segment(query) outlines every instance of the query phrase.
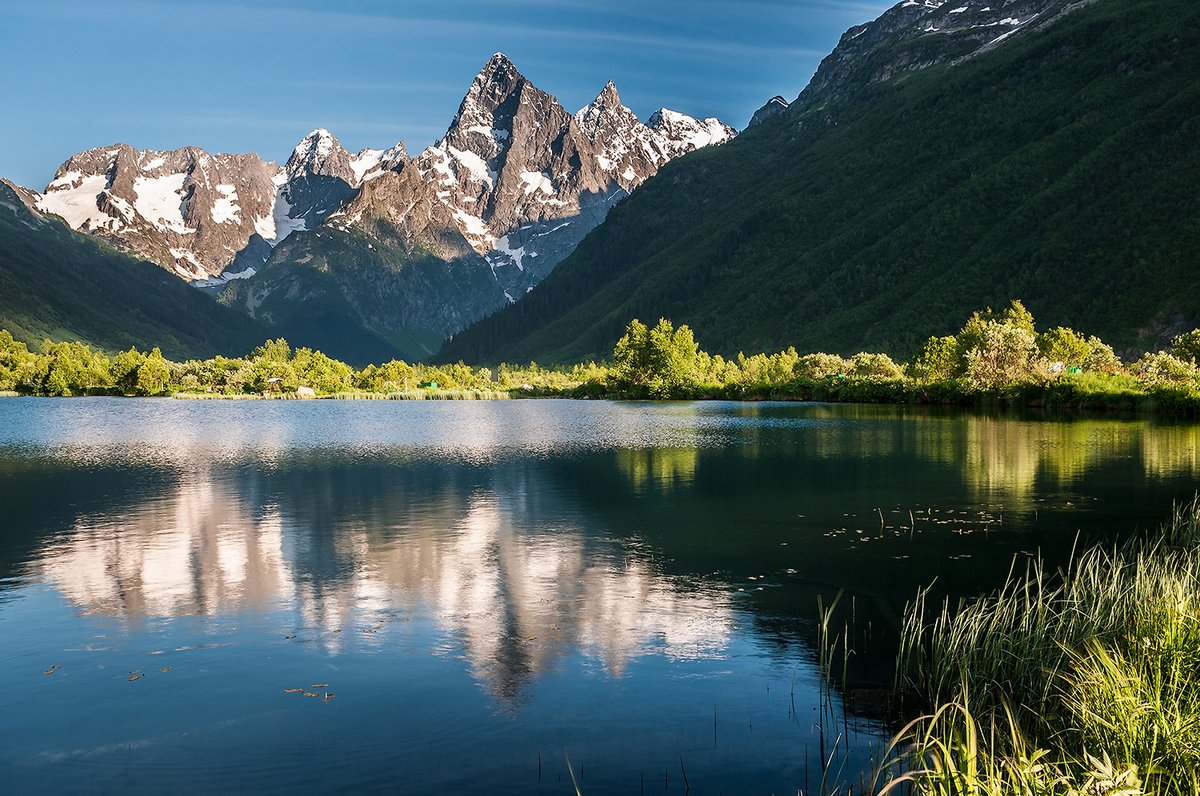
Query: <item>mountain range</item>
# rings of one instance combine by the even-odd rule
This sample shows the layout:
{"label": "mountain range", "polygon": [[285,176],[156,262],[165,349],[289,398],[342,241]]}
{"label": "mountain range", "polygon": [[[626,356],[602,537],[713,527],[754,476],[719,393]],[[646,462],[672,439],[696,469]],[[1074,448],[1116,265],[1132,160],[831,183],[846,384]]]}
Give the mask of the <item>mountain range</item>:
{"label": "mountain range", "polygon": [[45,216],[36,209],[37,194],[0,179],[0,325],[16,338],[35,346],[43,340],[83,340],[110,351],[158,346],[172,360],[246,353],[268,336],[268,330],[250,317],[221,306],[160,267],[116,251],[103,241],[71,231],[67,226]]}
{"label": "mountain range", "polygon": [[435,352],[445,338],[534,288],[620,200],[670,160],[698,148],[731,140],[736,131],[716,119],[700,120],[663,108],[643,124],[622,102],[611,81],[592,102],[573,115],[524,77],[507,57],[497,52],[476,76],[443,138],[413,158],[403,144],[351,154],[325,129],[307,134],[282,168],[255,155],[211,154],[191,146],[172,151],[136,150],[123,143],[70,156],[32,206],[120,250],[157,264],[276,331],[327,345],[333,354],[361,360],[364,338],[374,350],[413,358]]}
{"label": "mountain range", "polygon": [[455,336],[438,357],[471,361],[571,361],[607,355],[630,318],[688,323],[705,349],[728,356],[785,347],[846,353],[871,349],[907,358],[927,336],[953,333],[972,310],[1021,298],[1043,325],[1067,325],[1108,340],[1129,355],[1155,348],[1200,321],[1200,287],[1193,276],[1200,239],[1200,149],[1200,3],[1174,0],[905,0],[874,21],[848,30],[796,100],[771,99],[738,139],[669,165],[619,207],[527,298]]}
{"label": "mountain range", "polygon": [[[788,346],[846,353],[868,348],[906,357],[925,336],[952,332],[972,309],[1021,298],[1043,324],[1073,326],[1130,350],[1153,346],[1198,322],[1199,290],[1190,275],[1200,240],[1200,155],[1194,146],[1200,115],[1200,10],[1187,0],[904,0],[873,21],[849,29],[798,97],[767,99],[740,136],[717,119],[700,120],[664,109],[643,122],[624,106],[612,82],[574,115],[534,85],[503,54],[494,55],[474,79],[444,137],[414,157],[403,144],[351,154],[325,129],[307,134],[282,167],[253,156],[106,146],[69,157],[42,194],[5,184],[1,196],[0,273],[12,287],[0,300],[0,321],[28,337],[78,335],[102,345],[154,345],[163,334],[178,351],[232,350],[242,339],[280,335],[355,363],[394,357],[471,361],[570,361],[607,354],[630,317],[692,324],[706,350],[729,355]],[[153,289],[145,287],[146,261],[157,265]],[[121,309],[146,290],[139,313]],[[107,264],[90,280],[91,261]]]}

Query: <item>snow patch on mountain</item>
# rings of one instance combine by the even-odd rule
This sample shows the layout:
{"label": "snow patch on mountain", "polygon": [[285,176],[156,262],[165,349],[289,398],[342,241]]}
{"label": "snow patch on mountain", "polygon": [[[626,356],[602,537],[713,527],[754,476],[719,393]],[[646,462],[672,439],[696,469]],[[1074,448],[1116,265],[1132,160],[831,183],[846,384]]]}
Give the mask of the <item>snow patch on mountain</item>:
{"label": "snow patch on mountain", "polygon": [[452,212],[463,235],[477,248],[481,246],[491,246],[495,239],[484,222],[479,217],[457,208]]}
{"label": "snow patch on mountain", "polygon": [[210,215],[214,223],[241,223],[240,212],[240,207],[237,203],[238,199],[236,185],[228,184],[220,184],[215,187],[220,195],[213,204]]}
{"label": "snow patch on mountain", "polygon": [[458,149],[452,146],[447,146],[446,150],[453,160],[464,168],[471,178],[478,182],[485,184],[489,188],[494,187],[496,173],[490,169],[482,157],[473,151]]}
{"label": "snow patch on mountain", "polygon": [[351,167],[354,174],[356,186],[365,180],[367,174],[377,170],[386,151],[379,149],[364,149],[356,156],[351,159]]}
{"label": "snow patch on mountain", "polygon": [[161,229],[181,234],[193,234],[198,230],[185,224],[183,213],[187,190],[183,187],[187,174],[173,174],[160,177],[139,177],[134,182],[134,191],[136,196],[134,207],[142,217]]}
{"label": "snow patch on mountain", "polygon": [[736,131],[718,119],[710,117],[702,120],[662,107],[652,115],[647,123],[648,127],[659,135],[661,139],[667,142],[674,157],[703,147],[722,144],[736,136]]}
{"label": "snow patch on mountain", "polygon": [[524,246],[513,248],[510,244],[510,236],[506,235],[496,240],[494,246],[494,252],[510,258],[519,270],[524,271],[523,260],[526,253]]}
{"label": "snow patch on mountain", "polygon": [[103,174],[84,177],[79,171],[72,171],[51,182],[36,205],[40,211],[57,215],[63,218],[72,229],[90,231],[111,230],[119,221],[98,208],[98,195],[107,187],[107,177]]}
{"label": "snow patch on mountain", "polygon": [[183,278],[189,281],[205,279],[208,275],[203,266],[192,252],[184,249],[172,248],[168,250],[175,261],[174,271]]}
{"label": "snow patch on mountain", "polygon": [[[255,224],[259,234],[273,246],[277,245],[294,232],[303,231],[308,228],[304,217],[292,218],[293,205],[289,203],[286,192],[281,190],[276,194],[269,225],[267,216]],[[264,229],[270,234],[262,234]]]}
{"label": "snow patch on mountain", "polygon": [[524,186],[524,192],[527,196],[537,191],[549,196],[554,196],[556,192],[552,182],[548,175],[543,172],[531,172],[525,171],[520,173],[520,178]]}

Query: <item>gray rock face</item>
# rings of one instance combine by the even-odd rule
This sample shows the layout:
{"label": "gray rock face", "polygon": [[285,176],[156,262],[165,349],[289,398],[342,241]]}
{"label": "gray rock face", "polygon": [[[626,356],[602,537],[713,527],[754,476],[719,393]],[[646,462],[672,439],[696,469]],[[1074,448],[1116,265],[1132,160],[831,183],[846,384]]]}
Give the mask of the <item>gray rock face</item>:
{"label": "gray rock face", "polygon": [[329,227],[363,232],[381,243],[407,254],[423,252],[445,260],[477,255],[471,244],[461,232],[453,212],[415,166],[407,164],[383,172],[361,186],[356,195],[337,216],[330,220]]}
{"label": "gray rock face", "polygon": [[655,173],[664,162],[699,147],[728,140],[736,132],[714,119],[700,121],[664,108],[646,126],[621,102],[614,83],[608,83],[595,101],[571,116],[556,99],[535,87],[504,54],[495,54],[476,77],[444,137],[413,161],[438,200],[451,210],[457,228],[476,251],[486,257],[508,301],[515,301],[543,278],[602,220],[611,206]]}
{"label": "gray rock face", "polygon": [[321,299],[338,305],[338,323],[358,325],[387,340],[414,336],[434,343],[526,293],[604,219],[609,209],[676,156],[730,139],[737,132],[716,119],[701,120],[663,108],[644,124],[622,103],[614,84],[608,83],[594,101],[574,115],[524,77],[506,56],[496,53],[475,78],[442,139],[412,159],[403,145],[351,155],[331,133],[319,128],[303,138],[282,168],[251,155],[212,155],[191,147],[171,152],[137,151],[123,144],[73,155],[59,170],[37,207],[62,216],[69,225],[162,265],[198,287],[222,294],[222,300],[276,324],[330,316],[318,306]]}
{"label": "gray rock face", "polygon": [[69,158],[59,169],[36,205],[41,211],[61,216],[73,229],[106,239],[116,247],[162,265],[187,280],[203,279],[221,273],[256,233],[273,240],[277,167],[252,155],[212,155],[192,147],[172,151],[136,150],[122,143],[111,147],[92,149]]}
{"label": "gray rock face", "polygon": [[41,196],[33,191],[17,185],[6,179],[0,177],[0,210],[12,214],[18,222],[28,227],[36,229],[46,223],[41,213],[37,209],[37,203]]}
{"label": "gray rock face", "polygon": [[989,50],[1025,33],[1044,28],[1062,15],[1089,4],[1095,0],[904,0],[871,22],[851,28],[843,35],[834,51],[822,61],[815,75],[793,104],[815,107],[845,91],[867,84],[902,78],[906,74],[938,64],[957,62]]}
{"label": "gray rock face", "polygon": [[777,95],[769,100],[753,114],[747,125],[747,129],[755,126],[786,111],[790,105],[782,96]]}

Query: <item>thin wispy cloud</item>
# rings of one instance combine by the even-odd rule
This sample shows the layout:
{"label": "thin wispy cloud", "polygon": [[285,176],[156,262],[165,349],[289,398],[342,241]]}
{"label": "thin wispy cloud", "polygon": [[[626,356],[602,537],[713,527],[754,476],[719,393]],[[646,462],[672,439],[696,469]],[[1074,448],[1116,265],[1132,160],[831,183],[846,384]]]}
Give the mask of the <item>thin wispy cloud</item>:
{"label": "thin wispy cloud", "polygon": [[616,81],[627,104],[643,118],[662,105],[690,114],[717,115],[737,127],[745,123],[751,111],[777,92],[794,96],[848,26],[875,18],[889,4],[860,0],[655,0],[514,0],[500,5],[492,0],[362,0],[336,5],[316,0],[209,0],[183,5],[147,0],[46,0],[38,3],[6,3],[0,42],[6,53],[6,125],[0,127],[0,174],[40,187],[49,173],[84,142],[91,146],[116,138],[167,148],[195,144],[224,151],[255,151],[272,158],[286,157],[299,135],[315,126],[328,127],[352,147],[386,145],[400,138],[416,149],[431,143],[444,131],[472,77],[494,51],[506,51],[531,80],[573,110],[590,101],[609,78]]}

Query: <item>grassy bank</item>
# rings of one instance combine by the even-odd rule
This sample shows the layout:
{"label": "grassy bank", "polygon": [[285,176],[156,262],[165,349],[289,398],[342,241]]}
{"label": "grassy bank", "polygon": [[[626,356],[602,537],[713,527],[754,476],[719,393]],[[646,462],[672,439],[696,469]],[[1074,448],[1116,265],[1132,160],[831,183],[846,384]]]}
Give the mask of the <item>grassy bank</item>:
{"label": "grassy bank", "polygon": [[468,389],[422,389],[409,391],[395,391],[384,393],[355,391],[336,394],[330,397],[341,400],[373,400],[377,399],[392,400],[506,400],[512,397],[509,391],[500,390]]}
{"label": "grassy bank", "polygon": [[392,361],[357,369],[308,348],[292,349],[284,339],[267,341],[245,357],[170,362],[156,348],[147,353],[133,349],[110,356],[81,343],[48,343],[35,353],[0,329],[0,389],[35,395],[181,395],[478,400],[514,397],[549,397],[672,400],[688,399],[777,400],[1044,408],[1063,411],[1146,413],[1200,417],[1200,328],[1173,338],[1169,351],[1149,353],[1127,364],[1105,342],[1062,327],[1038,331],[1029,312],[1017,301],[1001,312],[987,310],[973,314],[955,336],[930,338],[909,360],[900,364],[881,352],[860,352],[849,357],[821,352],[801,354],[794,349],[726,358],[701,350],[690,329],[661,318],[652,329],[634,319],[614,346],[611,361],[547,367],[534,363],[480,367],[460,363],[437,365]]}
{"label": "grassy bank", "polygon": [[908,725],[895,739],[879,792],[931,794],[1200,794],[1200,507],[1194,504],[1176,514],[1158,533],[1115,547],[1098,547],[1079,553],[1064,570],[1051,573],[1036,561],[1013,573],[995,594],[969,602],[931,606],[920,596],[907,610],[897,680],[903,692],[927,707],[927,714]]}
{"label": "grassy bank", "polygon": [[[385,392],[363,391],[350,391],[318,396],[308,396],[309,400],[314,397],[323,399],[346,400],[507,400],[513,396],[507,391],[495,390],[461,389],[422,389],[405,392],[401,391]],[[306,398],[295,393],[265,394],[223,393],[217,392],[173,392],[170,397],[185,400],[303,400]]]}

